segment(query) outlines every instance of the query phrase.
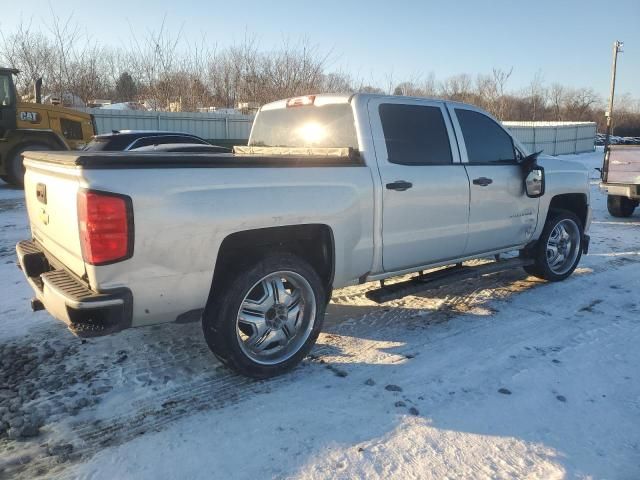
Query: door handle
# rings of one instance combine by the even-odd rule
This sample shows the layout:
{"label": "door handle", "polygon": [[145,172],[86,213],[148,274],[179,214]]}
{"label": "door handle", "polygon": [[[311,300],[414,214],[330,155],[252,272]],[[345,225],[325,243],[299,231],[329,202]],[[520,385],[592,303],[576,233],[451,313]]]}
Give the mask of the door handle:
{"label": "door handle", "polygon": [[485,186],[491,185],[490,184],[494,181],[490,178],[482,177],[478,178],[477,178],[472,181],[474,185]]}
{"label": "door handle", "polygon": [[411,182],[403,181],[404,180],[399,180],[391,183],[386,183],[386,188],[390,190],[402,191],[406,191],[407,190],[413,186]]}

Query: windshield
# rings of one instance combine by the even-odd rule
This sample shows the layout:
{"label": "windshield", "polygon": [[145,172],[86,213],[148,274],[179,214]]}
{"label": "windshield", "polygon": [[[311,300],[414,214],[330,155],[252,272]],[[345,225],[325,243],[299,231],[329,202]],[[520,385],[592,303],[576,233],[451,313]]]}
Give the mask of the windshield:
{"label": "windshield", "polygon": [[249,146],[288,147],[351,147],[357,149],[358,145],[352,109],[349,104],[331,104],[322,106],[298,106],[294,107],[261,111],[257,117],[251,133]]}
{"label": "windshield", "polygon": [[0,74],[0,107],[13,105],[13,100],[11,90],[11,86],[12,84],[10,76],[12,74]]}

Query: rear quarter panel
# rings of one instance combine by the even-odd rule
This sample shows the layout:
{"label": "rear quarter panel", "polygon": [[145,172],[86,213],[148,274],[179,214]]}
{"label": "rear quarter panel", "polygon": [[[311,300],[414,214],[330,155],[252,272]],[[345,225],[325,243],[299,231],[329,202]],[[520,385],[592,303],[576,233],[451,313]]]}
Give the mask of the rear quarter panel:
{"label": "rear quarter panel", "polygon": [[335,246],[335,266],[334,287],[342,286],[353,282],[371,269],[373,242],[373,186],[370,168],[361,167],[268,168],[195,168],[159,169],[85,170],[80,183],[84,187],[129,195],[133,202],[135,237],[133,258],[120,263],[97,267],[87,266],[87,275],[92,286],[99,290],[125,286],[132,290],[134,298],[134,326],[173,320],[182,313],[205,306],[212,281],[218,250],[223,240],[232,233],[259,228],[315,223],[328,225],[333,231]]}

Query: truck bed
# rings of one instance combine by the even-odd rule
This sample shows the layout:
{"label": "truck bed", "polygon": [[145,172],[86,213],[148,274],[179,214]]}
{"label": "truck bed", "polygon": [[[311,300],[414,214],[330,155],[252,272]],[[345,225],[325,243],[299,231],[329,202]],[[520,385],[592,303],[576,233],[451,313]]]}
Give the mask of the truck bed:
{"label": "truck bed", "polygon": [[621,184],[633,184],[640,185],[640,145],[611,145],[609,153],[609,158],[608,162],[605,166],[606,169],[604,178],[606,183]]}
{"label": "truck bed", "polygon": [[[185,313],[202,308],[206,304],[219,251],[225,239],[239,232],[302,225],[327,225],[333,233],[338,268],[332,272],[334,285],[343,286],[371,270],[374,224],[374,181],[371,172],[356,149],[264,149],[227,154],[168,152],[135,153],[131,152],[26,152],[25,195],[33,239],[47,257],[55,258],[62,267],[97,294],[128,288],[133,296],[132,327],[170,321]],[[121,261],[96,265],[86,261],[82,251],[80,228],[82,224],[78,215],[78,194],[90,191],[130,199],[131,255]]]}

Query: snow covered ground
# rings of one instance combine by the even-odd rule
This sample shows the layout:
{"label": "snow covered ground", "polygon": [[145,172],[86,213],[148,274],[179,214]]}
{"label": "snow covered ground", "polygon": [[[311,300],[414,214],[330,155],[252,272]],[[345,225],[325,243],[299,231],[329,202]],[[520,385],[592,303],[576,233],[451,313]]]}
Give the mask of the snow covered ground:
{"label": "snow covered ground", "polygon": [[[202,341],[199,324],[175,324],[125,331],[112,336],[81,341],[45,313],[31,314],[27,301],[32,295],[14,261],[14,242],[28,236],[22,192],[0,184],[0,426],[9,430],[0,437],[0,477],[113,479],[216,478],[593,478],[640,479],[640,213],[629,219],[613,219],[606,211],[605,198],[597,191],[595,170],[592,191],[594,214],[591,251],[572,278],[558,284],[548,284],[514,271],[471,280],[378,306],[363,297],[370,284],[336,291],[327,315],[325,332],[310,357],[294,373],[269,381],[256,382],[231,374],[217,363]],[[601,164],[601,152],[572,156],[592,168]]]}

